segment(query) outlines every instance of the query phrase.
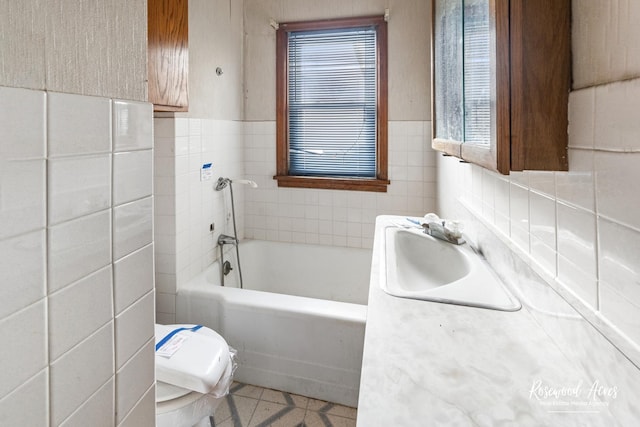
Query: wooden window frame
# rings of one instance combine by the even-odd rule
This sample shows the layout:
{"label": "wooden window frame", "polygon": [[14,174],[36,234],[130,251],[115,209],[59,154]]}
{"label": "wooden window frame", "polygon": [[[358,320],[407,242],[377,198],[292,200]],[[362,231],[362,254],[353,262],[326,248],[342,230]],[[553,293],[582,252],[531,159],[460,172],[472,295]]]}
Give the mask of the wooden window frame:
{"label": "wooden window frame", "polygon": [[[388,100],[387,24],[382,15],[371,17],[351,18],[285,23],[280,24],[276,34],[276,151],[277,161],[275,178],[279,187],[313,188],[362,191],[386,192],[389,184],[388,175]],[[327,29],[342,29],[374,25],[377,33],[376,38],[377,95],[376,104],[376,178],[350,178],[301,176],[289,175],[288,85],[288,32]]]}

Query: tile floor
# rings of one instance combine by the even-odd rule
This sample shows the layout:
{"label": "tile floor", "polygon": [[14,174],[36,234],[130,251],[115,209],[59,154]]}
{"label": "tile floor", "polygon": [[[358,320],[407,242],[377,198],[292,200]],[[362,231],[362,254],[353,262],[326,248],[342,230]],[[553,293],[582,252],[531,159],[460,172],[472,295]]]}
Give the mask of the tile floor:
{"label": "tile floor", "polygon": [[355,427],[357,411],[356,409],[285,392],[234,382],[230,389],[230,393],[220,405],[211,421],[212,427],[265,427],[269,426],[290,427]]}

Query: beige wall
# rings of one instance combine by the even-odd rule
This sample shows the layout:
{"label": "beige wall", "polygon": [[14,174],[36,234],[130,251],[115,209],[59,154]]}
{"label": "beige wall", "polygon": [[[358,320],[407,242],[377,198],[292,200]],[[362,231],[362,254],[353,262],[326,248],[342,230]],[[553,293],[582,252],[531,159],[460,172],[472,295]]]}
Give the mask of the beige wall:
{"label": "beige wall", "polygon": [[0,86],[17,87],[143,101],[147,100],[146,33],[146,0],[67,0],[63,1],[25,0],[18,1],[0,0]]}
{"label": "beige wall", "polygon": [[[189,112],[176,116],[207,119],[242,120],[243,100],[243,65],[242,61],[243,41],[243,0],[189,0]],[[223,69],[223,75],[217,76],[215,72],[217,66]]]}
{"label": "beige wall", "polygon": [[636,77],[640,77],[640,44],[637,37],[637,26],[640,19],[640,3],[636,0],[613,0],[609,1],[595,0],[580,0],[573,3],[573,42],[574,88],[578,89],[595,85],[630,79]]}
{"label": "beige wall", "polygon": [[430,120],[430,19],[431,3],[424,0],[328,0],[319,2],[315,0],[245,0],[245,22],[246,28],[245,51],[245,121],[275,120],[275,31],[270,25],[270,19],[281,22],[354,16],[383,15],[385,8],[391,9],[388,30],[389,60],[389,121],[399,121]]}

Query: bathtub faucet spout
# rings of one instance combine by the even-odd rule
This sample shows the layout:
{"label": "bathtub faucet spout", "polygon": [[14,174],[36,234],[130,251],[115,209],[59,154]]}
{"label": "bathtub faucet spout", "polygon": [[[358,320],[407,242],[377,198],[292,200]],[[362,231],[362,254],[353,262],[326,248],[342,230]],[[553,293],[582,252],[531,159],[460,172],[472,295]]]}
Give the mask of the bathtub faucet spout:
{"label": "bathtub faucet spout", "polygon": [[236,237],[223,234],[221,234],[218,238],[217,244],[220,245],[230,244],[237,245],[238,241]]}

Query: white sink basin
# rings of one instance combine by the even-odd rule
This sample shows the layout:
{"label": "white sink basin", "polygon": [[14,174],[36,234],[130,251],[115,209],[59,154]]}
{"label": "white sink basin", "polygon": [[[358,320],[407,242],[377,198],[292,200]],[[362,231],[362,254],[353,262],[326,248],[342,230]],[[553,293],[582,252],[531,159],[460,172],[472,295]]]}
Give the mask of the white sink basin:
{"label": "white sink basin", "polygon": [[388,294],[399,297],[507,311],[515,311],[521,308],[520,303],[509,292],[488,265],[485,260],[473,251],[468,244],[456,245],[442,241],[425,234],[419,229],[410,229],[394,226],[384,228],[384,242],[382,246],[385,252],[381,259],[381,288]]}

